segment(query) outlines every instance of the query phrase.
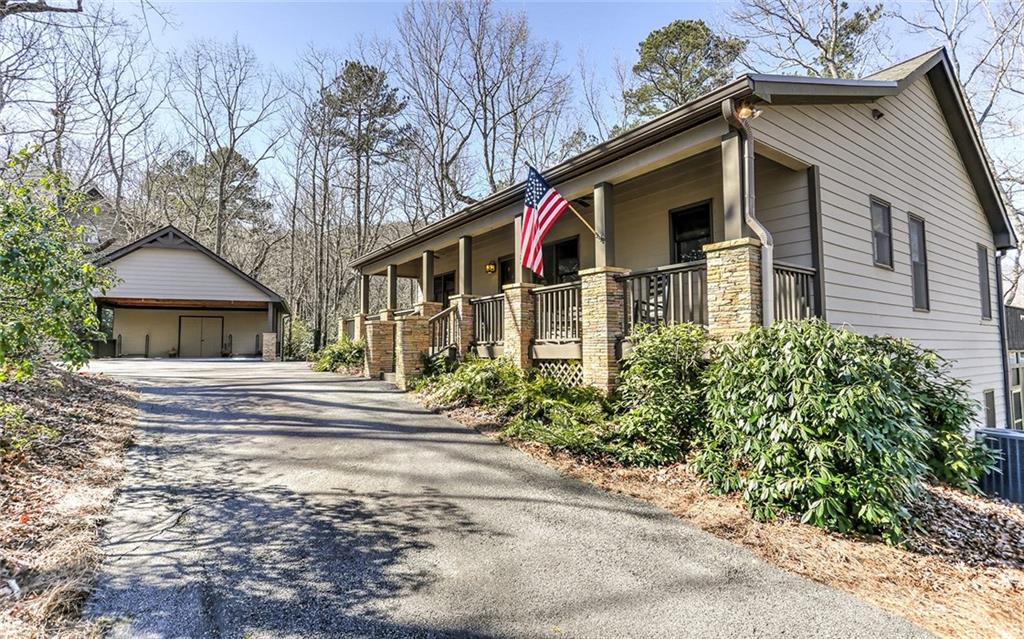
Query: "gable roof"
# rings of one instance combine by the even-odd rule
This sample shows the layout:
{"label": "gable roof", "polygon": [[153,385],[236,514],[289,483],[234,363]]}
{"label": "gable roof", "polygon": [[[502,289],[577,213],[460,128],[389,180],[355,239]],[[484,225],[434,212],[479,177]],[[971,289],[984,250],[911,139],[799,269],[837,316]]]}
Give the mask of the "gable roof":
{"label": "gable roof", "polygon": [[135,241],[104,255],[97,260],[97,265],[104,266],[112,263],[143,248],[172,248],[197,250],[268,296],[271,302],[281,305],[285,312],[290,313],[289,308],[283,297],[267,287],[251,276],[242,271],[222,257],[173,225],[168,225]]}
{"label": "gable roof", "polygon": [[[853,80],[765,74],[748,74],[600,144],[543,172],[549,183],[556,184],[608,164],[629,154],[710,120],[721,116],[721,101],[745,98],[770,104],[832,104],[869,102],[900,93],[918,79],[925,76],[929,79],[968,174],[993,231],[996,247],[1002,249],[1016,247],[1016,239],[1001,189],[997,181],[970,108],[945,48],[928,51],[864,78]],[[389,244],[358,257],[352,264],[357,268],[376,261],[451,229],[520,201],[525,189],[525,183],[518,183],[492,194],[454,214],[426,226]]]}

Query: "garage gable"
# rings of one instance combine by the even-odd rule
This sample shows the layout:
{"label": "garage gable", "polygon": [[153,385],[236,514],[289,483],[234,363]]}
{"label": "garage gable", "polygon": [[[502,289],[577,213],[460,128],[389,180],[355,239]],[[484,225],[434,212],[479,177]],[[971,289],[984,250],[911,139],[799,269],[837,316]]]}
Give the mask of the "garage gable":
{"label": "garage gable", "polygon": [[165,228],[107,255],[100,263],[116,271],[117,283],[103,295],[109,298],[158,300],[204,300],[262,302],[281,302],[281,297],[174,227]]}

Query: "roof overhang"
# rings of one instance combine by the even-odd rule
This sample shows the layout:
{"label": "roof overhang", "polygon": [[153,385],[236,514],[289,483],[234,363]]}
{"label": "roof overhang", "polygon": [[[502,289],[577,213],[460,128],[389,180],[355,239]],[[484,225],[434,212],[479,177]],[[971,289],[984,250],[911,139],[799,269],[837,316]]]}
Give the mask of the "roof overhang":
{"label": "roof overhang", "polygon": [[[552,184],[561,184],[624,158],[653,145],[721,116],[721,101],[745,97],[751,94],[751,86],[744,76],[692,102],[674,109],[644,124],[594,147],[564,162],[544,171],[545,178]],[[362,268],[480,218],[521,203],[525,187],[525,183],[518,183],[495,193],[458,212],[355,259],[352,264],[354,268]]]}
{"label": "roof overhang", "polygon": [[[995,178],[977,126],[945,50],[937,48],[864,79],[852,80],[761,74],[749,74],[582,153],[544,172],[548,182],[558,185],[616,161],[721,116],[722,100],[748,98],[752,101],[778,105],[868,103],[900,93],[916,80],[926,75],[931,83],[973,186],[990,224],[997,249],[1015,248],[1016,239],[1002,192]],[[521,203],[525,186],[519,183],[491,195],[459,212],[355,259],[352,265],[360,270],[482,217]]]}

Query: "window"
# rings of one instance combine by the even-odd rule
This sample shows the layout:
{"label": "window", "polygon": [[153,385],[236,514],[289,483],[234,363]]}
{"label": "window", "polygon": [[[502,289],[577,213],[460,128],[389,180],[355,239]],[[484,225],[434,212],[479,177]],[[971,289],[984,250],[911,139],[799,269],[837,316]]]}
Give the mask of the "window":
{"label": "window", "polygon": [[505,257],[498,260],[499,286],[504,287],[505,285],[515,283],[514,257]]}
{"label": "window", "polygon": [[441,303],[444,308],[448,308],[450,296],[454,294],[456,285],[454,272],[447,273],[435,276],[433,282],[433,301]]}
{"label": "window", "polygon": [[929,299],[925,228],[924,220],[912,215],[909,218],[911,275],[913,302],[913,308],[917,310],[929,310]]}
{"label": "window", "polygon": [[985,421],[985,427],[990,428],[996,428],[996,412],[995,393],[993,389],[983,390]]}
{"label": "window", "polygon": [[711,202],[705,202],[700,204],[670,211],[672,242],[672,257],[673,263],[680,263],[704,259],[703,246],[710,243],[712,239],[711,230]]}
{"label": "window", "polygon": [[979,244],[978,249],[979,282],[981,301],[981,313],[983,319],[992,319],[992,311],[989,269],[988,248]]}
{"label": "window", "polygon": [[871,198],[871,218],[873,242],[873,254],[874,264],[892,268],[893,262],[891,216],[891,208],[887,203]]}
{"label": "window", "polygon": [[578,274],[580,265],[579,256],[578,237],[567,239],[542,246],[543,253],[544,273],[543,277],[537,278],[538,282],[545,285],[575,281],[579,279]]}

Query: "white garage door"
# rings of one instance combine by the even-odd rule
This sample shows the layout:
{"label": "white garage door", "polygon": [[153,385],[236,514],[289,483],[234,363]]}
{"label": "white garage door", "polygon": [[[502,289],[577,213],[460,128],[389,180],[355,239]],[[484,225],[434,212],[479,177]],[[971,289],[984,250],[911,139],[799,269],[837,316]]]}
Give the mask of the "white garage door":
{"label": "white garage door", "polygon": [[221,355],[223,340],[223,317],[215,317],[181,316],[180,320],[179,343],[179,356],[185,358],[217,357]]}

